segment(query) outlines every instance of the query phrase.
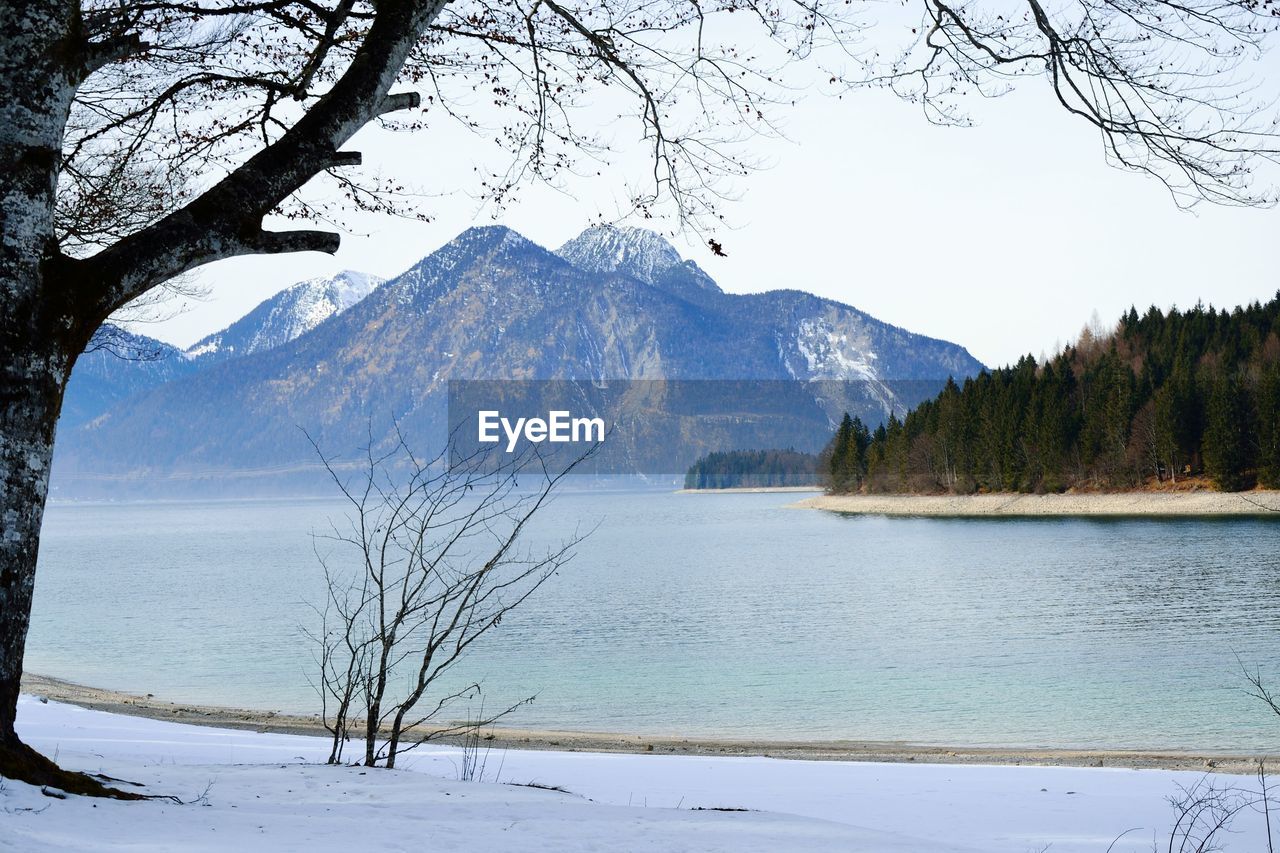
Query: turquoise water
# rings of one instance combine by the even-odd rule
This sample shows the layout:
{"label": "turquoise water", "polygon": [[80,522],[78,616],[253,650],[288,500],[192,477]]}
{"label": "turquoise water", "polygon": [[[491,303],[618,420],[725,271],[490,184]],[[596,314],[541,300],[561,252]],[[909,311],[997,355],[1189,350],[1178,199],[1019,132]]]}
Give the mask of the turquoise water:
{"label": "turquoise water", "polygon": [[[488,705],[537,693],[510,723],[531,727],[710,736],[883,740],[980,745],[1267,750],[1280,747],[1280,721],[1245,695],[1238,659],[1280,681],[1280,524],[1275,520],[968,520],[850,517],[787,508],[795,494],[676,495],[658,492],[564,493],[546,513],[535,536],[558,537],[578,526],[599,525],[571,563],[478,649],[458,675],[483,680]],[[342,510],[321,500],[52,506],[47,516],[27,662],[29,671],[176,700],[306,712],[316,710],[310,646],[299,631],[323,593],[310,533]]]}

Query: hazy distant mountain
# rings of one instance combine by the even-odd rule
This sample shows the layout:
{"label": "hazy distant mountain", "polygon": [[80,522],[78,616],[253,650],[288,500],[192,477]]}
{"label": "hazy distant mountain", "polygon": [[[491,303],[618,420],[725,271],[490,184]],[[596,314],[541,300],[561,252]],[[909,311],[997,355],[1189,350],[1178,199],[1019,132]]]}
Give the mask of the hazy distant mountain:
{"label": "hazy distant mountain", "polygon": [[121,401],[163,384],[194,372],[198,368],[182,350],[160,341],[108,324],[99,330],[89,351],[81,355],[77,361],[65,395],[59,427],[62,434],[94,419]]}
{"label": "hazy distant mountain", "polygon": [[186,352],[192,357],[213,356],[221,358],[252,354],[274,348],[288,342],[313,329],[325,320],[348,309],[367,296],[385,280],[378,277],[348,270],[331,277],[319,277],[300,282],[282,291],[259,305],[247,315],[230,326],[199,341]]}
{"label": "hazy distant mountain", "polygon": [[233,471],[273,472],[314,461],[300,426],[330,452],[345,454],[367,441],[370,428],[378,440],[394,417],[408,434],[423,442],[444,432],[444,393],[449,379],[865,379],[860,399],[840,402],[873,422],[918,402],[891,381],[974,375],[982,366],[961,347],[885,324],[849,306],[791,289],[751,295],[729,295],[658,235],[635,229],[591,229],[553,253],[505,227],[472,228],[336,317],[275,348],[228,360],[130,399],[88,425],[61,435],[58,474],[108,473],[141,477],[205,477]]}
{"label": "hazy distant mountain", "polygon": [[165,383],[189,376],[227,358],[264,351],[288,342],[319,325],[323,321],[350,308],[384,281],[378,277],[346,270],[334,276],[316,278],[297,283],[266,300],[228,328],[207,337],[185,351],[163,342],[108,325],[95,336],[96,347],[78,360],[69,383],[59,427],[64,432],[93,420],[117,403]]}

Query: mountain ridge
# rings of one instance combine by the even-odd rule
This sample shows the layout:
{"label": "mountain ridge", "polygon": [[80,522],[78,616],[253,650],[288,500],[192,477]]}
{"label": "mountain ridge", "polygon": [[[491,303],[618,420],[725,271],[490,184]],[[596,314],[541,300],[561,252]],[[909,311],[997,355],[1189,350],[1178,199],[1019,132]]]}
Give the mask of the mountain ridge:
{"label": "mountain ridge", "polygon": [[186,349],[107,323],[95,335],[89,351],[79,357],[68,384],[60,424],[63,429],[83,426],[130,397],[166,383],[188,377],[220,361],[270,349],[285,344],[353,306],[384,282],[380,277],[347,270],[333,276],[308,279],[289,286],[259,303],[251,311],[225,328],[206,336]]}
{"label": "mountain ridge", "polygon": [[[69,433],[60,443],[59,470],[70,475],[108,474],[143,478],[177,471],[246,470],[307,463],[313,457],[300,426],[329,451],[349,454],[372,434],[383,439],[393,422],[418,437],[443,434],[446,384],[455,379],[686,379],[852,380],[864,391],[847,403],[868,417],[912,406],[915,392],[892,385],[893,380],[970,376],[983,368],[963,347],[883,324],[855,308],[793,289],[743,295],[726,293],[698,268],[649,239],[643,254],[589,231],[570,254],[581,266],[502,225],[470,228],[344,311],[280,346],[224,360],[214,367],[144,391]],[[633,260],[648,282],[624,269]]]}
{"label": "mountain ridge", "polygon": [[293,284],[258,305],[238,321],[219,331],[206,336],[185,351],[189,357],[215,355],[220,358],[251,354],[284,344],[311,330],[327,319],[348,309],[370,294],[384,279],[368,274],[345,270],[333,276],[312,278]]}

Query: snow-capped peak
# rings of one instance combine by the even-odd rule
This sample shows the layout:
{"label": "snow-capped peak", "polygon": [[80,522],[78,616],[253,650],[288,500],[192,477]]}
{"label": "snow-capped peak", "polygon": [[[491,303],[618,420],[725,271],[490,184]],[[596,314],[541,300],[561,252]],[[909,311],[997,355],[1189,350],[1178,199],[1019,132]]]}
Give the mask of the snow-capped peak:
{"label": "snow-capped peak", "polygon": [[679,253],[664,237],[650,230],[634,227],[603,225],[589,228],[562,246],[555,253],[578,268],[592,272],[620,272],[651,284],[655,283],[661,273],[682,262]]}
{"label": "snow-capped peak", "polygon": [[187,357],[246,355],[278,347],[310,331],[329,318],[347,310],[365,298],[384,281],[379,277],[359,272],[347,270],[330,277],[317,277],[294,284],[259,305],[247,315],[229,327],[198,342],[186,351]]}
{"label": "snow-capped peak", "polygon": [[341,313],[354,305],[366,297],[385,280],[380,277],[356,271],[344,270],[329,280],[328,291],[337,309],[335,313]]}

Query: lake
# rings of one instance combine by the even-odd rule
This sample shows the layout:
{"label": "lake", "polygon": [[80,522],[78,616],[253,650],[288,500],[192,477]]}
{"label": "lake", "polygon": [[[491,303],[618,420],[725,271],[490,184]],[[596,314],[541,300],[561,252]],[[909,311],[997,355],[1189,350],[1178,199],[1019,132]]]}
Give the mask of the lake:
{"label": "lake", "polygon": [[[537,728],[734,737],[893,740],[924,744],[1263,751],[1280,746],[1280,720],[1246,694],[1239,664],[1258,665],[1280,688],[1280,521],[1269,519],[1083,520],[847,517],[790,507],[797,494],[676,495],[665,491],[595,492],[563,492],[532,534],[547,539],[596,525],[577,557],[483,643],[458,675],[483,681],[487,705],[536,694],[507,724]],[[311,713],[317,710],[310,643],[300,634],[324,592],[311,536],[343,507],[321,500],[52,505],[47,513],[27,660],[28,671],[178,701]]]}

